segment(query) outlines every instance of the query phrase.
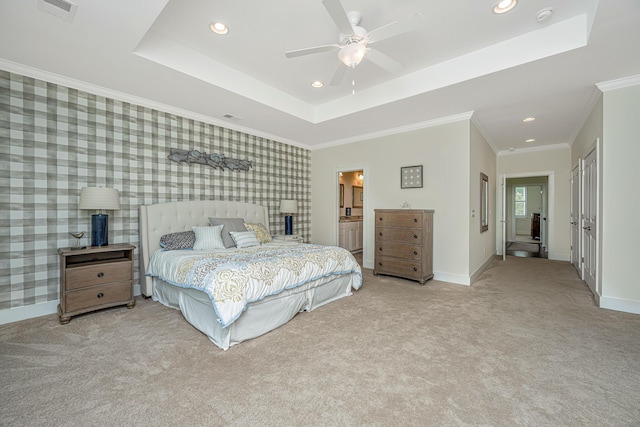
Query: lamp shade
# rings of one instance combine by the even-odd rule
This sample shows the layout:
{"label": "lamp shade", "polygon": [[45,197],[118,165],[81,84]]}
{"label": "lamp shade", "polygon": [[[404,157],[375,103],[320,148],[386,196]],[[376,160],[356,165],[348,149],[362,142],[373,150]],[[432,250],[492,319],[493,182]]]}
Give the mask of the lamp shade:
{"label": "lamp shade", "polygon": [[80,209],[99,210],[120,210],[119,197],[119,193],[117,189],[98,187],[86,187],[81,189],[79,207]]}
{"label": "lamp shade", "polygon": [[290,214],[297,213],[298,208],[297,201],[295,200],[281,200],[280,207],[280,212],[283,213]]}

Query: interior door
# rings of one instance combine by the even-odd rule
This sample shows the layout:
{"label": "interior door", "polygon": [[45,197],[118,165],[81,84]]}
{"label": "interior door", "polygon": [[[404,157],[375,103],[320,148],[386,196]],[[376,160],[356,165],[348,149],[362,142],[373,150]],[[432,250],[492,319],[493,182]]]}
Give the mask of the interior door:
{"label": "interior door", "polygon": [[573,169],[571,173],[571,208],[570,221],[571,243],[571,262],[575,269],[581,274],[581,264],[580,260],[581,256],[580,237],[581,233],[580,224],[580,168],[578,163]]}
{"label": "interior door", "polygon": [[597,245],[597,231],[596,227],[597,223],[597,161],[596,150],[593,150],[585,159],[583,163],[583,185],[582,189],[583,201],[582,205],[583,209],[582,214],[582,233],[583,279],[588,285],[594,294],[598,293],[596,289]]}
{"label": "interior door", "polygon": [[506,259],[506,225],[507,227],[506,213],[507,209],[506,208],[507,204],[506,199],[506,175],[502,175],[501,178],[501,220],[500,220],[502,227],[502,237],[501,241],[502,251],[502,256],[504,262]]}

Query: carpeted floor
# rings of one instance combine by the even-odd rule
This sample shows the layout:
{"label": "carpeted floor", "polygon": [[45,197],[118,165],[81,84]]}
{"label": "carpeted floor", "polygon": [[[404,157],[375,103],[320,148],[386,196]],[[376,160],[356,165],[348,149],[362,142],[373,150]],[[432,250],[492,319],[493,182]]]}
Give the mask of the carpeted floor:
{"label": "carpeted floor", "polygon": [[572,426],[637,426],[640,422],[640,316],[596,308],[587,286],[578,279],[570,264],[542,259],[509,257],[506,262],[496,260],[471,288],[432,280],[424,288],[411,281],[373,275],[365,269],[363,288],[352,296],[300,316],[273,332],[222,352],[174,311],[142,298],[134,309],[116,308],[74,318],[69,325],[60,326],[55,315],[0,326],[0,424],[15,426],[88,426],[129,425],[172,426],[335,425]]}

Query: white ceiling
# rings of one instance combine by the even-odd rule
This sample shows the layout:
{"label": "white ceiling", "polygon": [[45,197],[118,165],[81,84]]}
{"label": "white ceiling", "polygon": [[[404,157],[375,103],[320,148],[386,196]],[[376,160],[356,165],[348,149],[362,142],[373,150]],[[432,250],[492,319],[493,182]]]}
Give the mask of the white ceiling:
{"label": "white ceiling", "polygon": [[[392,75],[366,59],[337,86],[328,85],[339,63],[336,51],[288,59],[283,52],[339,42],[339,32],[321,0],[135,0],[73,0],[78,7],[71,23],[38,9],[38,0],[0,2],[0,68],[49,77],[77,87],[90,89],[159,105],[220,125],[312,149],[473,115],[474,120],[495,151],[570,143],[584,121],[588,106],[595,98],[596,84],[629,77],[634,83],[640,74],[640,0],[523,0],[510,12],[498,16],[491,11],[497,0],[428,1],[424,0],[341,0],[345,11],[357,10],[363,15],[361,25],[369,31],[420,12],[425,18],[420,29],[369,45],[404,65],[402,71]],[[228,36],[218,36],[208,29],[212,20],[224,21],[230,28]],[[535,14],[547,6],[555,10],[550,20],[538,23]],[[310,85],[313,80],[324,80],[325,87],[314,90]],[[525,125],[521,120],[532,115],[538,119]],[[536,143],[523,142],[535,137]],[[352,79],[357,93],[352,94]]]}

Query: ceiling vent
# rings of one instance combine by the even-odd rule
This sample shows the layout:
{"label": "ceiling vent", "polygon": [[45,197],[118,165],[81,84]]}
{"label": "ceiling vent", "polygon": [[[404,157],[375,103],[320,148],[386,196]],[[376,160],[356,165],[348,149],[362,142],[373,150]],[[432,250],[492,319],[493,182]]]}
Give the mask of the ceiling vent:
{"label": "ceiling vent", "polygon": [[235,121],[239,121],[242,120],[241,118],[228,113],[223,115],[224,118]]}
{"label": "ceiling vent", "polygon": [[71,22],[74,18],[77,7],[77,5],[66,0],[38,0],[38,8],[57,17],[66,21]]}

